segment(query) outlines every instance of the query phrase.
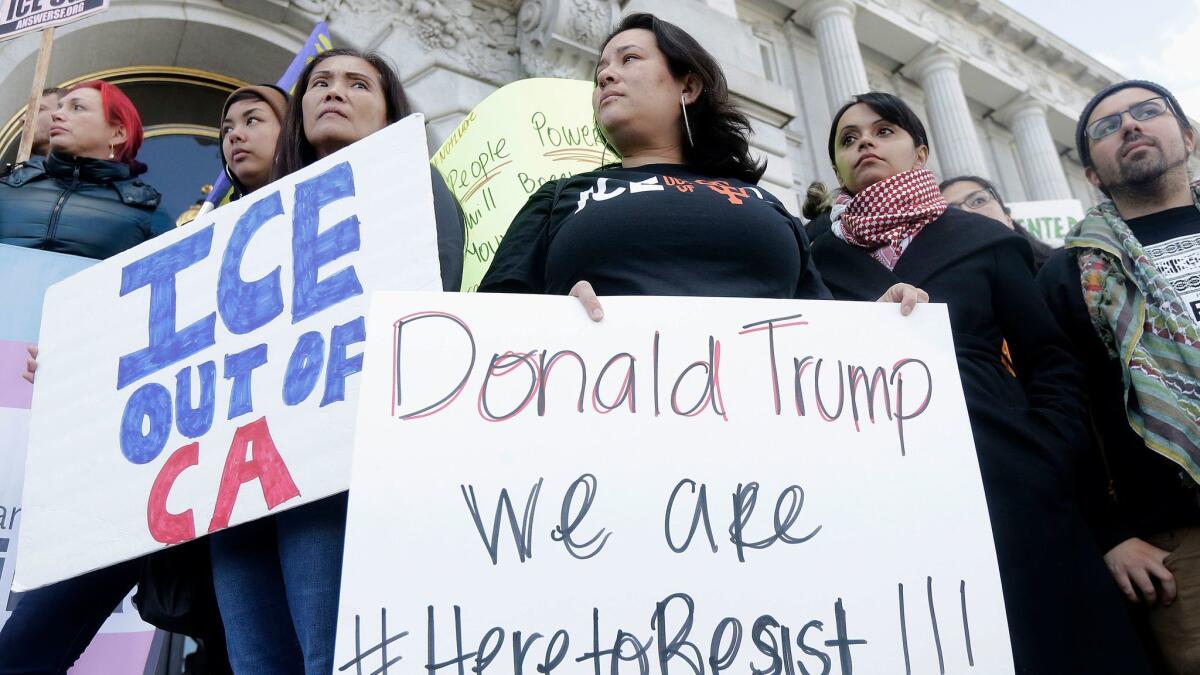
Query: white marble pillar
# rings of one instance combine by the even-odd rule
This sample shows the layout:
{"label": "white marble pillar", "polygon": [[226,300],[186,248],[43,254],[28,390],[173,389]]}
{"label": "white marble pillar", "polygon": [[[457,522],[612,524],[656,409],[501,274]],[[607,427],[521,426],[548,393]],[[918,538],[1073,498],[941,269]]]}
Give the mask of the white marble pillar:
{"label": "white marble pillar", "polygon": [[1051,135],[1046,116],[1046,106],[1031,96],[1024,94],[998,111],[997,117],[1008,125],[1014,136],[1018,159],[1022,172],[1027,195],[1032,200],[1071,199],[1072,195],[1056,145]]}
{"label": "white marble pillar", "polygon": [[804,9],[804,15],[814,34],[818,45],[818,56],[830,111],[835,112],[854,95],[869,91],[869,85],[854,25],[856,6],[853,0],[813,0]]}
{"label": "white marble pillar", "polygon": [[933,149],[937,155],[943,179],[965,174],[987,177],[987,167],[975,127],[959,77],[959,58],[948,51],[934,47],[905,66],[905,70],[912,73],[921,85],[926,97],[926,105]]}

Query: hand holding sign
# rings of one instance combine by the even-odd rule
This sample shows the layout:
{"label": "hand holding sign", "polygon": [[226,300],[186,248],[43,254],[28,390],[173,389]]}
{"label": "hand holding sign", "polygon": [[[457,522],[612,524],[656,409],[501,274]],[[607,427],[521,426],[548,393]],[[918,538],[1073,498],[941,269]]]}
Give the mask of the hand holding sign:
{"label": "hand holding sign", "polygon": [[418,114],[405,119],[246,198],[108,260],[49,289],[40,346],[52,358],[39,365],[35,391],[26,486],[28,513],[18,580],[25,587],[40,586],[342,491],[348,486],[349,444],[361,358],[366,294],[376,288],[441,289],[423,120]]}
{"label": "hand holding sign", "polygon": [[[523,296],[379,294],[372,300],[348,519],[336,667],[377,672],[477,673],[670,672],[822,672],[880,672],[1011,673],[1013,669],[989,522],[944,306],[905,317],[875,304],[697,298],[605,298],[611,315],[599,324],[581,315],[576,299]],[[881,331],[896,336],[882,345],[872,337]],[[845,326],[875,325],[871,334]]]}

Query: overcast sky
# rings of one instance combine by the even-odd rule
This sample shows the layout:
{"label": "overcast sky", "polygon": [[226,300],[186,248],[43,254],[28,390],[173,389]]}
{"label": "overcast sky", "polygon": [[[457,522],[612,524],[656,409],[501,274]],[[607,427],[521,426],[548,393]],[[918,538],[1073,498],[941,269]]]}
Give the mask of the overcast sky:
{"label": "overcast sky", "polygon": [[1147,79],[1161,83],[1177,95],[1185,112],[1193,119],[1200,119],[1200,0],[1032,0],[1001,0],[1006,4],[1130,79]]}

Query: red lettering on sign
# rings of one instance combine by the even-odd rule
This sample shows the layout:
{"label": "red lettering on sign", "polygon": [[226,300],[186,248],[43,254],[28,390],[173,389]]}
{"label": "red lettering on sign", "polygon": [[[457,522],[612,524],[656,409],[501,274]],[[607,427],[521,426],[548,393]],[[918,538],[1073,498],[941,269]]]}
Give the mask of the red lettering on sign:
{"label": "red lettering on sign", "polygon": [[179,475],[186,469],[198,464],[199,443],[194,442],[177,449],[162,466],[152,486],[147,505],[147,521],[151,536],[158,542],[170,545],[192,540],[196,537],[193,514],[190,508],[178,514],[168,512],[166,504],[170,491]]}
{"label": "red lettering on sign", "polygon": [[[268,510],[301,495],[271,437],[265,416],[236,430],[225,464],[212,519],[208,529],[209,533],[228,527],[231,514],[241,486],[258,478]],[[252,446],[253,450],[247,459],[247,452]]]}

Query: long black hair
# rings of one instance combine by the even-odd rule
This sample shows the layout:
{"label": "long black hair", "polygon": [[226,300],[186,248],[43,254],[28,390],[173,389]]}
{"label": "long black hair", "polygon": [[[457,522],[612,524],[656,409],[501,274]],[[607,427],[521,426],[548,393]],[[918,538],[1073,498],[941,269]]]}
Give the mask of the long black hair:
{"label": "long black hair", "polygon": [[830,128],[828,142],[828,153],[830,161],[835,164],[835,147],[838,124],[841,118],[848,109],[860,103],[865,105],[887,122],[894,124],[907,132],[913,139],[915,147],[925,146],[930,147],[928,135],[922,122],[913,110],[900,98],[892,94],[881,92],[870,92],[854,96],[835,113]]}
{"label": "long black hair", "polygon": [[321,53],[306,65],[298,79],[278,141],[271,180],[277,180],[313,163],[317,158],[315,149],[308,140],[303,127],[303,110],[302,99],[308,88],[311,74],[321,62],[335,56],[349,56],[359,58],[367,62],[379,72],[382,92],[386,105],[386,120],[389,125],[411,114],[411,108],[399,78],[389,60],[381,54],[371,51],[366,52],[345,48],[335,48]]}
{"label": "long black hair", "polygon": [[670,73],[678,79],[693,73],[701,82],[701,91],[696,100],[686,107],[693,142],[682,144],[684,163],[691,170],[714,177],[732,177],[748,183],[757,183],[765,171],[766,161],[753,159],[749,151],[748,135],[751,131],[750,121],[731,103],[725,75],[716,60],[686,31],[649,13],[636,13],[625,16],[615,30],[604,40],[601,50],[619,33],[634,29],[644,29],[653,33],[658,48],[665,56]]}

